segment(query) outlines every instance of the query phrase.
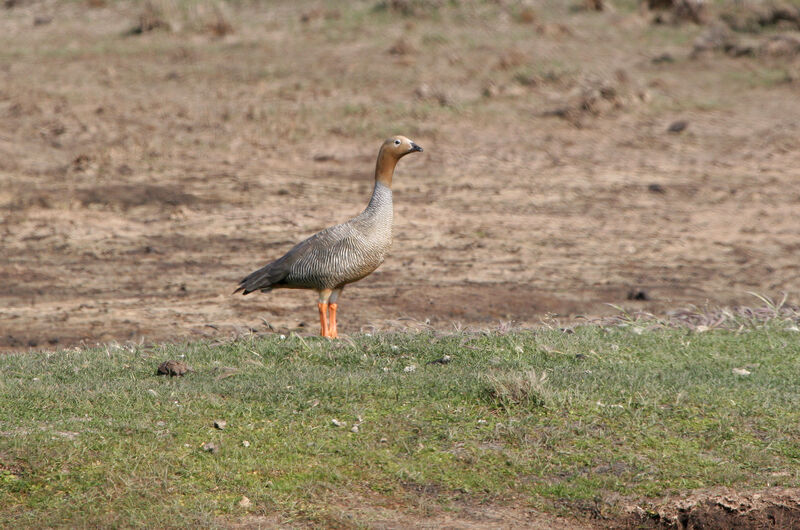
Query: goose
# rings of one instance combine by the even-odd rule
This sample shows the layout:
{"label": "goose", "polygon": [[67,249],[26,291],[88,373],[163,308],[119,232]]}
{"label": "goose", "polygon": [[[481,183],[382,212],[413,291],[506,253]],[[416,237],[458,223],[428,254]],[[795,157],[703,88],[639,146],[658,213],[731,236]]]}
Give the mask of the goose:
{"label": "goose", "polygon": [[337,300],[345,286],[362,279],[376,270],[383,262],[392,241],[393,206],[391,185],[395,167],[399,160],[408,154],[423,151],[422,147],[403,136],[393,136],[383,142],[379,150],[375,170],[375,183],[371,198],[366,208],[357,216],[343,223],[325,229],[300,242],[284,255],[246,276],[240,283],[234,294],[240,292],[245,295],[255,291],[267,292],[280,288],[316,290],[318,294],[318,306],[322,336],[333,339],[338,337],[337,324]]}

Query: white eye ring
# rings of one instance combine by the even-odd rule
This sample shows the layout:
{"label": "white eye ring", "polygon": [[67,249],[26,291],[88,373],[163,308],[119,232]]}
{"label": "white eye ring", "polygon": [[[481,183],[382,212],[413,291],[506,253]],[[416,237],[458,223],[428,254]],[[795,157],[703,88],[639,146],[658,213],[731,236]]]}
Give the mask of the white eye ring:
{"label": "white eye ring", "polygon": [[396,145],[400,145],[401,141],[399,140],[395,140],[394,143]]}

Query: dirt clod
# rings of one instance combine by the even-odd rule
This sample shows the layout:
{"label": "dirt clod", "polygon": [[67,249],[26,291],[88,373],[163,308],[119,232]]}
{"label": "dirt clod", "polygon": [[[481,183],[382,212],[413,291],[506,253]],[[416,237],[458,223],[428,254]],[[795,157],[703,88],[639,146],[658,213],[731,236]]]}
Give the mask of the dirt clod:
{"label": "dirt clod", "polygon": [[636,88],[624,71],[618,71],[614,80],[590,78],[584,80],[564,98],[565,102],[553,109],[544,112],[543,116],[555,116],[560,117],[578,126],[582,126],[582,119],[586,117],[599,117],[644,103],[649,100],[649,95],[646,90]]}
{"label": "dirt clod", "polygon": [[675,528],[690,529],[713,528],[730,528],[743,529],[762,528],[789,529],[800,528],[800,490],[774,488],[760,492],[750,493],[742,493],[725,490],[717,493],[700,492],[681,499],[671,500],[652,506],[637,506],[629,508],[629,515],[627,523],[619,526],[623,528]]}
{"label": "dirt clod", "polygon": [[666,52],[655,56],[650,61],[654,64],[661,64],[672,63],[676,61],[672,54]]}
{"label": "dirt clod", "polygon": [[775,56],[794,56],[800,54],[800,37],[793,35],[775,35],[768,38],[760,43],[758,50],[759,54]]}
{"label": "dirt clod", "polygon": [[420,16],[437,9],[441,6],[443,0],[382,0],[376,5],[376,9],[384,9],[406,16]]}
{"label": "dirt clod", "polygon": [[162,11],[151,2],[146,1],[138,17],[136,25],[128,31],[133,35],[138,35],[158,30],[162,30],[171,31],[171,26],[164,17]]}
{"label": "dirt clod", "polygon": [[181,377],[192,371],[188,365],[182,362],[173,360],[169,360],[160,364],[157,370],[157,375],[168,375],[172,377],[178,376]]}
{"label": "dirt clod", "polygon": [[429,101],[433,101],[444,107],[453,105],[454,103],[451,97],[444,91],[440,89],[433,88],[426,84],[423,84],[416,88],[414,92],[415,97],[421,100]]}
{"label": "dirt clod", "polygon": [[411,42],[404,38],[398,38],[392,45],[388,50],[389,54],[393,55],[402,56],[412,54],[417,52],[416,48]]}
{"label": "dirt clod", "polygon": [[650,21],[655,24],[667,24],[676,25],[685,22],[690,22],[696,24],[703,24],[707,22],[709,17],[706,4],[703,0],[649,0],[641,6],[654,13]]}
{"label": "dirt clod", "polygon": [[800,7],[781,0],[769,0],[758,2],[734,2],[728,3],[719,15],[720,19],[735,31],[751,33],[758,33],[766,29],[777,27],[785,29],[800,29]]}
{"label": "dirt clod", "polygon": [[667,131],[675,134],[683,132],[688,126],[688,121],[684,120],[678,120],[671,123],[668,128]]}
{"label": "dirt clod", "polygon": [[607,7],[605,0],[584,0],[583,5],[586,10],[599,11],[604,11]]}
{"label": "dirt clod", "polygon": [[234,32],[234,28],[227,18],[219,8],[215,6],[205,25],[208,32],[217,37],[223,37]]}
{"label": "dirt clod", "polygon": [[648,10],[667,10],[673,8],[674,4],[674,0],[645,0],[645,4]]}
{"label": "dirt clod", "polygon": [[649,295],[646,290],[638,288],[630,290],[627,295],[627,300],[638,301],[646,301],[651,299]]}
{"label": "dirt clod", "polygon": [[538,17],[536,13],[532,8],[526,7],[519,11],[516,18],[518,22],[525,24],[532,24],[536,22]]}

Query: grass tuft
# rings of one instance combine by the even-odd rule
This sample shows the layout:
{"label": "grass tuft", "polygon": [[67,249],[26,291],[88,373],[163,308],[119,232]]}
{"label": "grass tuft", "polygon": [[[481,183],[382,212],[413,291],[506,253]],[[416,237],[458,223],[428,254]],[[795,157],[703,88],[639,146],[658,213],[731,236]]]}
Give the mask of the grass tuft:
{"label": "grass tuft", "polygon": [[488,375],[486,378],[488,398],[496,404],[505,409],[517,406],[531,409],[546,406],[546,394],[545,383],[547,379],[547,373],[537,374],[535,370],[528,370],[520,373],[506,373],[499,375]]}

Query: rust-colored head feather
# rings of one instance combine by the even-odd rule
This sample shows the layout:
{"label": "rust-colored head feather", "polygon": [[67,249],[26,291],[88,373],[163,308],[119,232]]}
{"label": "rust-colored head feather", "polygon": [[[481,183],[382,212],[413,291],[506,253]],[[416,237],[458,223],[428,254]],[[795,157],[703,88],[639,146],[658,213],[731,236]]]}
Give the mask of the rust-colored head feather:
{"label": "rust-colored head feather", "polygon": [[422,148],[406,137],[397,135],[385,140],[380,149],[376,163],[375,180],[391,188],[393,172],[398,160],[409,153],[418,152],[423,152]]}

